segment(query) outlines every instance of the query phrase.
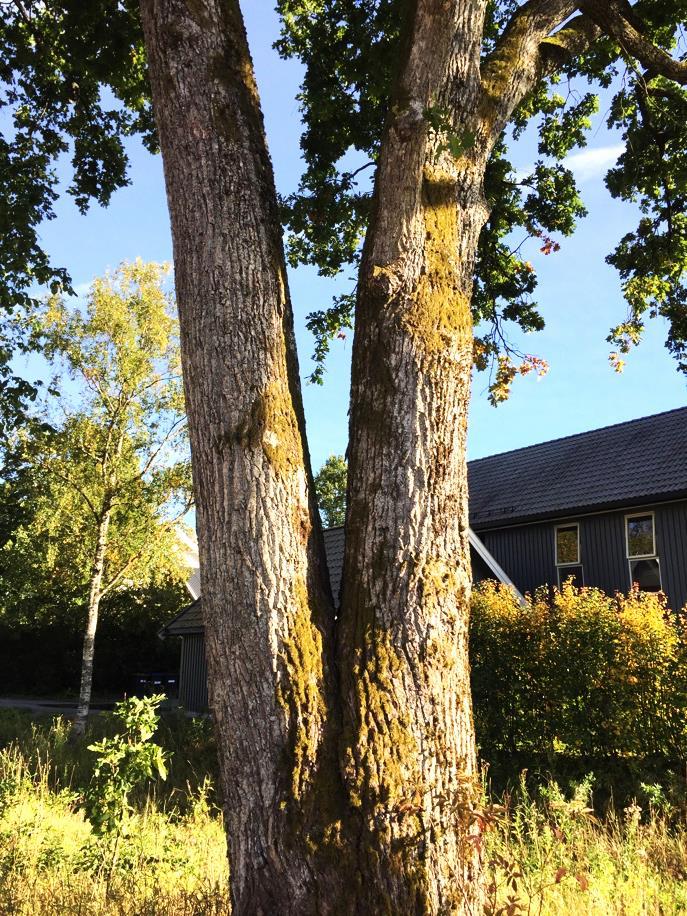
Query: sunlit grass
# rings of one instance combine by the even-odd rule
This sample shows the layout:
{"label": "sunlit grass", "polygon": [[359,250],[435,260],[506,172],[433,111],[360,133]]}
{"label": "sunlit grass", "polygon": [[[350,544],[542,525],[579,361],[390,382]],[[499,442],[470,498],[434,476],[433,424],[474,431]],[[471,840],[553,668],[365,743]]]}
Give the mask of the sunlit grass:
{"label": "sunlit grass", "polygon": [[[94,831],[84,814],[83,799],[92,753],[69,742],[68,725],[61,720],[38,726],[23,718],[12,724],[5,720],[0,755],[0,916],[32,916],[36,914],[127,916],[213,916],[228,912],[228,872],[222,821],[208,777],[209,731],[204,724],[166,723],[165,743],[179,759],[172,763],[173,779],[150,784],[138,797],[113,863],[112,851]],[[672,806],[658,787],[647,787],[637,803],[599,819],[590,805],[591,778],[566,794],[553,782],[535,791],[527,788],[524,778],[514,791],[485,808],[484,858],[489,888],[485,914],[545,916],[637,916],[687,914],[687,828],[683,814]]]}
{"label": "sunlit grass", "polygon": [[647,803],[642,807],[635,803],[619,813],[610,812],[601,823],[589,806],[589,782],[583,783],[567,798],[554,782],[543,789],[536,801],[525,789],[523,781],[518,792],[493,813],[493,823],[486,836],[486,853],[489,875],[489,913],[509,913],[504,907],[513,906],[512,914],[544,914],[552,916],[621,914],[627,916],[687,913],[687,830],[684,823],[670,816],[670,812]]}
{"label": "sunlit grass", "polygon": [[84,816],[79,794],[69,789],[51,789],[48,764],[32,770],[16,747],[11,746],[0,752],[0,914],[44,914],[209,914],[226,912],[228,872],[222,823],[218,811],[208,804],[205,793],[197,792],[184,813],[172,808],[166,811],[151,798],[130,819],[120,845],[116,870],[109,867],[109,853]]}

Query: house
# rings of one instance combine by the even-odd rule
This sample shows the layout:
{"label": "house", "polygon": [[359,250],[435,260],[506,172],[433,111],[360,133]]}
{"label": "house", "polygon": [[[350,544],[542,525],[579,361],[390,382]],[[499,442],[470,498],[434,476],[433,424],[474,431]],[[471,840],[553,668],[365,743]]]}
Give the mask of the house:
{"label": "house", "polygon": [[687,605],[687,408],[682,408],[492,456],[469,463],[470,523],[483,545],[523,593],[545,584],[559,585],[571,576],[578,585],[596,586],[609,593],[628,590],[634,582],[643,590],[664,591],[673,610]]}
{"label": "house", "polygon": [[[672,608],[679,609],[687,604],[687,407],[475,460],[468,464],[470,499],[470,543],[474,581],[495,578],[523,593],[544,585],[559,585],[571,577],[578,585],[597,586],[609,593],[628,590],[634,582],[643,590],[664,591]],[[195,580],[194,603],[163,628],[161,635],[183,637],[179,697],[188,709],[199,710],[207,706],[206,668],[198,584]],[[343,561],[344,528],[334,528],[323,532],[333,594],[338,595]]]}

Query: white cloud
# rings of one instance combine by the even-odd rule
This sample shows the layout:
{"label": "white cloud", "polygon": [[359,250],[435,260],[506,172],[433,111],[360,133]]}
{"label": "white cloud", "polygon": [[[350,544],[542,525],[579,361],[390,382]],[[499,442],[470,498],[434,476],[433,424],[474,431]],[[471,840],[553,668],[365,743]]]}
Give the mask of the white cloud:
{"label": "white cloud", "polygon": [[[625,148],[624,144],[613,144],[600,147],[582,150],[566,157],[563,161],[563,165],[570,169],[578,182],[583,182],[591,179],[600,178],[612,167]],[[515,176],[516,181],[521,182],[533,172],[534,164],[517,170]]]}
{"label": "white cloud", "polygon": [[91,287],[91,282],[84,282],[73,285],[73,288],[75,293],[78,298],[85,298],[87,297]]}
{"label": "white cloud", "polygon": [[618,158],[625,149],[624,144],[614,144],[596,148],[586,149],[568,156],[563,162],[573,173],[579,182],[603,176],[609,168],[613,166]]}

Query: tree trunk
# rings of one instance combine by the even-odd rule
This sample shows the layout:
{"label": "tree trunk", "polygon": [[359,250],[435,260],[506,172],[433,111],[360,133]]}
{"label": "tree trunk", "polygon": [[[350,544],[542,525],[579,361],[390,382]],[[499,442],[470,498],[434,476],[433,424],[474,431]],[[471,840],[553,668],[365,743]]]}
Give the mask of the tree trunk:
{"label": "tree trunk", "polygon": [[192,449],[211,707],[217,734],[231,873],[231,894],[235,913],[293,914],[336,912],[341,892],[339,869],[324,847],[337,839],[342,793],[334,756],[337,715],[331,680],[333,610],[305,440],[297,360],[274,183],[246,38],[237,0],[142,0],[141,6],[171,219],[186,398]]}
{"label": "tree trunk", "polygon": [[82,737],[85,732],[90,707],[92,688],[95,641],[102,590],[102,584],[107,548],[108,534],[111,516],[111,507],[105,507],[98,523],[96,545],[90,581],[87,622],[83,645],[79,701],[72,732],[75,737]]}
{"label": "tree trunk", "polygon": [[140,0],[171,215],[187,403],[196,493],[210,695],[218,741],[235,912],[268,914],[458,913],[479,902],[479,862],[471,818],[475,771],[466,641],[470,576],[467,534],[465,433],[472,351],[469,299],[475,246],[486,212],[481,193],[484,157],[451,158],[428,128],[426,109],[462,98],[466,117],[456,130],[471,127],[478,90],[482,5],[425,0],[413,3],[395,113],[387,132],[376,187],[376,214],[366,242],[356,322],[351,419],[351,476],[343,611],[335,666],[332,611],[306,448],[296,355],[273,179],[238,0]]}
{"label": "tree trunk", "polygon": [[[376,183],[374,216],[366,238],[359,281],[353,356],[349,448],[349,485],[339,663],[343,678],[345,780],[359,814],[358,912],[421,913],[481,912],[477,826],[473,816],[477,783],[467,647],[470,582],[467,499],[466,434],[472,360],[471,290],[476,245],[487,211],[481,188],[487,151],[471,146],[468,137],[479,135],[479,41],[482,29],[480,5],[417,0],[409,29],[408,50],[383,144]],[[433,108],[442,120],[453,119],[448,133],[429,129],[427,110]],[[451,139],[468,147],[457,159],[447,148]]]}

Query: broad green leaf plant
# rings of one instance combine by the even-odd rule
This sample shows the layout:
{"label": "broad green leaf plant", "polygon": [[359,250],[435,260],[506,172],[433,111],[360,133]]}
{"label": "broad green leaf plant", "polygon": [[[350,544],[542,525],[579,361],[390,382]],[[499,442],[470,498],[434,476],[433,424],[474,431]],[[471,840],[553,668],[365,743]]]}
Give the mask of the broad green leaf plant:
{"label": "broad green leaf plant", "polygon": [[85,798],[89,819],[100,842],[100,854],[106,853],[107,869],[110,875],[117,864],[122,844],[127,838],[129,820],[134,810],[130,800],[132,792],[149,781],[157,779],[165,780],[167,776],[167,755],[161,746],[153,741],[159,719],[157,709],[165,698],[164,694],[146,697],[132,697],[116,704],[111,718],[122,728],[120,732],[89,745],[88,750],[97,755],[92,779]]}

